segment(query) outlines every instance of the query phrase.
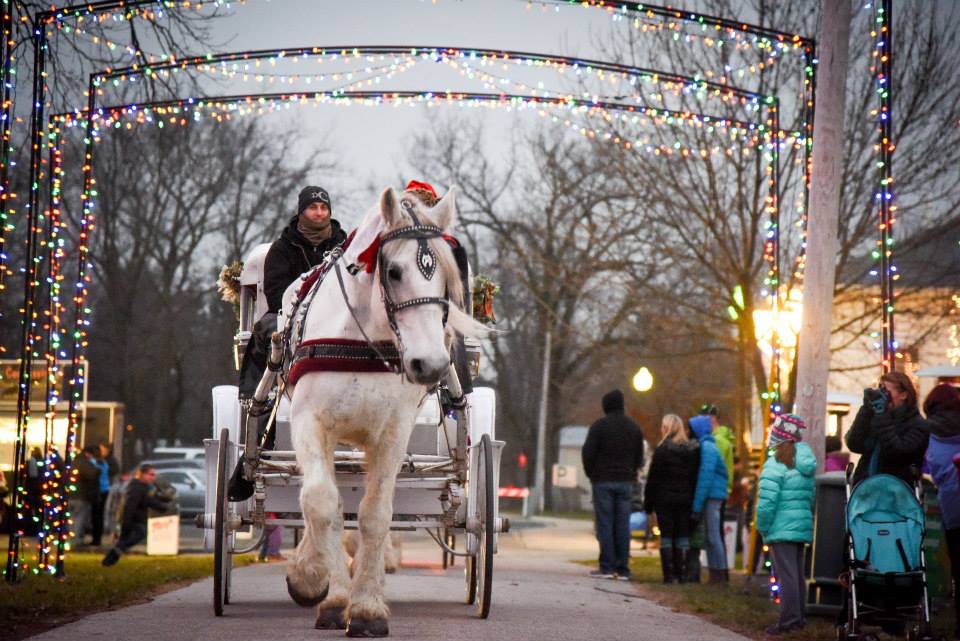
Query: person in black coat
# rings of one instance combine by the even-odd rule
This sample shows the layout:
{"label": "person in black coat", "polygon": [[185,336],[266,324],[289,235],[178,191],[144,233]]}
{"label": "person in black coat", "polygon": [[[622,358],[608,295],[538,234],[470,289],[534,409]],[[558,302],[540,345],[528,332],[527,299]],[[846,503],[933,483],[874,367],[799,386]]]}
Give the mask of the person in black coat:
{"label": "person in black coat", "polygon": [[332,218],[332,205],[328,192],[321,187],[307,186],[299,193],[297,214],[293,216],[279,238],[271,246],[265,258],[263,287],[268,307],[268,313],[277,313],[280,308],[284,292],[296,278],[322,261],[326,253],[343,244],[347,237],[339,222]]}
{"label": "person in black coat", "polygon": [[168,510],[170,498],[157,496],[153,485],[156,479],[156,471],[153,466],[145,464],[140,466],[134,478],[129,481],[126,489],[122,513],[121,530],[120,536],[116,544],[107,554],[102,561],[102,565],[111,566],[117,563],[123,553],[146,538],[149,509],[164,511]]}
{"label": "person in black coat", "polygon": [[689,438],[683,421],[678,415],[668,414],[662,419],[661,430],[662,440],[655,450],[648,474],[644,497],[644,510],[647,514],[655,513],[660,531],[660,555],[664,583],[686,582],[687,566],[690,544],[692,506],[699,467],[699,445],[697,440]]}
{"label": "person in black coat", "polygon": [[592,485],[597,537],[600,549],[599,569],[590,574],[596,577],[630,580],[629,557],[631,501],[638,471],[643,465],[644,443],[642,431],[636,423],[624,414],[624,395],[619,389],[606,394],[602,399],[602,407],[605,415],[591,425],[582,449],[582,459],[584,470]]}
{"label": "person in black coat", "polygon": [[902,372],[888,372],[881,377],[879,389],[864,389],[864,402],[846,436],[847,445],[850,451],[861,455],[854,474],[854,484],[868,477],[880,473],[890,474],[900,478],[912,486],[922,466],[929,439],[929,427],[917,409],[917,393],[910,378]]}
{"label": "person in black coat", "polygon": [[98,450],[95,445],[87,445],[74,460],[75,478],[74,489],[69,494],[69,507],[72,519],[72,533],[77,545],[83,544],[83,538],[87,531],[92,531],[94,509],[99,502],[100,494],[100,471],[95,462]]}

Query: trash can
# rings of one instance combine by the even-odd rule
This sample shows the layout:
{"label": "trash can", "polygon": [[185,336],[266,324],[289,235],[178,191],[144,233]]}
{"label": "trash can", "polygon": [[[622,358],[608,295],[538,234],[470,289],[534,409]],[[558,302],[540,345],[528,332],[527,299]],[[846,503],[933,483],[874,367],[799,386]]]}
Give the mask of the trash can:
{"label": "trash can", "polygon": [[951,580],[949,556],[945,544],[937,488],[931,483],[925,479],[923,483],[924,491],[925,536],[923,545],[926,565],[926,577],[929,596],[933,598],[944,598],[950,595]]}
{"label": "trash can", "polygon": [[808,557],[806,565],[808,569],[807,610],[810,614],[831,615],[840,612],[844,598],[844,593],[839,581],[839,576],[845,569],[845,547],[846,535],[845,518],[846,496],[844,471],[822,473],[816,477],[816,494],[814,516],[814,531],[812,544],[808,549]]}

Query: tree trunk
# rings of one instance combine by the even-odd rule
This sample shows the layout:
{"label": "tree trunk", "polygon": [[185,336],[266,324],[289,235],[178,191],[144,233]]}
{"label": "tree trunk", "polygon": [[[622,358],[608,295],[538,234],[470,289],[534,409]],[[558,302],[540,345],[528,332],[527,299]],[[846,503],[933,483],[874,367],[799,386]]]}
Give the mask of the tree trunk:
{"label": "tree trunk", "polygon": [[822,7],[819,65],[817,79],[810,206],[808,214],[807,252],[804,280],[804,300],[798,354],[798,371],[796,411],[807,423],[807,438],[816,455],[819,471],[823,470],[827,387],[830,354],[829,349],[836,261],[842,158],[843,124],[851,8],[849,0],[824,0]]}

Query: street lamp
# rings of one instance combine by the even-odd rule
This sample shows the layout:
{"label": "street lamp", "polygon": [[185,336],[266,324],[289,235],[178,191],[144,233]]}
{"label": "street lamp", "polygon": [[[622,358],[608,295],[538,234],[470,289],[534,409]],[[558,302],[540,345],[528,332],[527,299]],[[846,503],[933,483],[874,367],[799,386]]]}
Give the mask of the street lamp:
{"label": "street lamp", "polygon": [[653,386],[654,380],[651,371],[646,366],[642,366],[635,374],[632,380],[632,384],[635,390],[639,392],[648,392]]}

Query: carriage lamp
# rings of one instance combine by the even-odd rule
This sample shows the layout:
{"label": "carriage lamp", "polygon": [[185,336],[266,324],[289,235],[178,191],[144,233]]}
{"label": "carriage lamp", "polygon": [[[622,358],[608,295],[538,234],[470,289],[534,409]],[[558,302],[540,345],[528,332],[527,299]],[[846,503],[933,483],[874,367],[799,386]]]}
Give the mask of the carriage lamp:
{"label": "carriage lamp", "polygon": [[481,350],[479,341],[469,338],[465,338],[464,341],[467,358],[467,362],[471,379],[474,380],[479,377]]}
{"label": "carriage lamp", "polygon": [[637,371],[632,380],[632,384],[635,390],[639,392],[645,392],[650,390],[653,386],[654,380],[651,372],[645,365]]}

